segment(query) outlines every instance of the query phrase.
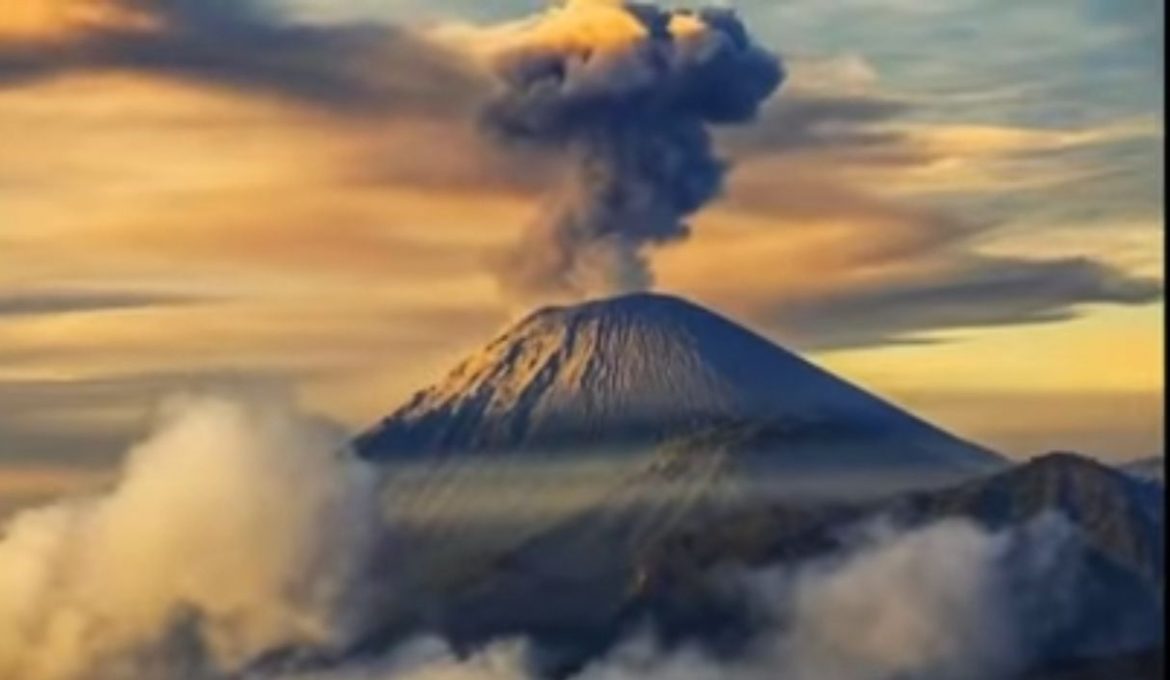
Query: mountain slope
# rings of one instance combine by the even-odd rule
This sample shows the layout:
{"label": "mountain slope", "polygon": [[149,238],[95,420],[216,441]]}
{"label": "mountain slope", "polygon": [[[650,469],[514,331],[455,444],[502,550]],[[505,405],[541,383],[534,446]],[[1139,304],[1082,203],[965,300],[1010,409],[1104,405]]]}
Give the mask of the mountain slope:
{"label": "mountain slope", "polygon": [[1017,525],[1046,512],[1058,512],[1078,525],[1091,546],[1141,577],[1160,590],[1164,576],[1164,491],[1152,483],[1135,479],[1095,460],[1066,452],[1055,452],[1036,458],[1007,472],[968,482],[948,490],[910,494],[899,506],[899,514],[918,521],[953,515],[968,516],[993,529]]}
{"label": "mountain slope", "polygon": [[678,298],[641,294],[535,312],[459,365],[444,380],[416,394],[405,406],[356,441],[358,449],[366,458],[385,460],[452,454],[483,453],[549,454],[568,450],[624,453],[714,430],[733,432],[740,447],[798,465],[856,466],[861,465],[981,470],[1000,463],[995,455],[956,438],[839,379],[716,314]]}

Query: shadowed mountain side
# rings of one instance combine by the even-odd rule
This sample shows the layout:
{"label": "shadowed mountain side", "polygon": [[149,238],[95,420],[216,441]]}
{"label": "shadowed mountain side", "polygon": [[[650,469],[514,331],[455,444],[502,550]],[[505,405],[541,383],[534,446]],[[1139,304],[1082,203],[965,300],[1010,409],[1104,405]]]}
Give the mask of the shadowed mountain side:
{"label": "shadowed mountain side", "polygon": [[1124,654],[1098,659],[1088,659],[1070,660],[1038,668],[1028,674],[1024,680],[1159,680],[1165,677],[1165,650],[1163,645],[1152,649],[1134,653]]}
{"label": "shadowed mountain side", "polygon": [[953,489],[909,495],[893,504],[892,510],[897,516],[912,521],[959,515],[975,518],[990,529],[1017,525],[1048,510],[1058,510],[1078,525],[1089,544],[1097,551],[1131,571],[1142,576],[1153,586],[1162,589],[1165,569],[1164,490],[1154,484],[1134,479],[1094,460],[1071,453],[1059,452],[1040,457],[1009,472],[963,484]]}
{"label": "shadowed mountain side", "polygon": [[[1029,646],[1044,663],[1140,650],[1161,644],[1164,627],[1164,493],[1161,487],[1133,480],[1098,462],[1066,452],[1041,457],[1005,472],[943,489],[907,493],[882,501],[811,510],[782,503],[686,528],[662,542],[640,568],[645,608],[668,611],[666,627],[680,634],[700,633],[710,612],[725,606],[717,590],[711,591],[707,578],[716,565],[739,561],[755,566],[798,562],[844,548],[850,527],[879,520],[901,528],[923,527],[950,518],[968,519],[991,531],[1022,528],[1047,516],[1061,516],[1075,528],[1075,548],[1061,557],[1067,560],[1062,582],[1022,581],[1016,586],[1024,614],[1035,612],[1028,625]],[[1052,620],[1052,603],[1059,600],[1064,620]]]}
{"label": "shadowed mountain side", "polygon": [[[964,518],[991,530],[1022,530],[1051,514],[1067,518],[1075,539],[1056,556],[1063,563],[1060,582],[1042,582],[1024,568],[1012,576],[1012,590],[1037,668],[1064,668],[1083,656],[1097,658],[1140,652],[1161,641],[1163,600],[1161,513],[1165,502],[1160,488],[1136,482],[1088,459],[1060,453],[999,474],[947,488],[849,504],[776,503],[744,509],[711,502],[719,483],[709,478],[696,485],[696,494],[686,501],[655,504],[608,504],[588,510],[535,534],[519,537],[516,547],[474,560],[462,555],[459,576],[427,594],[412,616],[422,617],[410,625],[439,631],[463,650],[510,636],[528,636],[536,642],[552,676],[573,671],[649,620],[664,641],[698,640],[721,653],[732,654],[751,639],[752,605],[730,594],[719,575],[729,568],[791,567],[847,549],[855,527],[880,523],[906,528],[925,526],[949,518]],[[401,625],[366,643],[369,649],[381,648]],[[1008,561],[1027,565],[1036,557],[1022,552]],[[1061,617],[1047,616],[1058,605]]]}

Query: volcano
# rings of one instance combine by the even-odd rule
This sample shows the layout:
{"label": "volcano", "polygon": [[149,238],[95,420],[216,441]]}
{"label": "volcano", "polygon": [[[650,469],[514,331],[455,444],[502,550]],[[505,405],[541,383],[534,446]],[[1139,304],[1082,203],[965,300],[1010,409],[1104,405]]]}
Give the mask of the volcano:
{"label": "volcano", "polygon": [[636,294],[570,306],[545,308],[532,314],[459,364],[445,379],[416,393],[404,406],[356,440],[356,449],[367,459],[384,461],[456,456],[520,455],[554,457],[585,451],[621,456],[662,446],[716,448],[784,467],[861,470],[902,468],[977,472],[1001,465],[998,455],[943,431],[877,397],[838,378],[735,323],[686,300],[655,294]]}

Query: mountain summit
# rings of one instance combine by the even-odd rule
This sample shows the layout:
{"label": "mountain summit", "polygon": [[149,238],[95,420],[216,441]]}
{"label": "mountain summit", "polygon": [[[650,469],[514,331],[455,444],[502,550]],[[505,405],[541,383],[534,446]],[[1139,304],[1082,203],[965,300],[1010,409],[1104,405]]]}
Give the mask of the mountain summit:
{"label": "mountain summit", "polygon": [[357,440],[357,449],[367,458],[386,460],[419,456],[512,453],[551,455],[584,450],[619,453],[667,444],[727,446],[791,464],[886,468],[893,465],[959,470],[988,468],[1000,462],[994,454],[954,437],[807,362],[733,322],[683,299],[655,294],[638,294],[536,311],[457,366],[445,379],[415,394],[403,407]]}

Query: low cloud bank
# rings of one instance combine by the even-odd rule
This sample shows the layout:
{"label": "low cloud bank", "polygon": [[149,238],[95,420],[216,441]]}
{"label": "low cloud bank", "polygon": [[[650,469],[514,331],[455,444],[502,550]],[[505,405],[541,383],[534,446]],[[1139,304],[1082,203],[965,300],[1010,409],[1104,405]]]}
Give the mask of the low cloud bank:
{"label": "low cloud bank", "polygon": [[[0,677],[42,680],[537,680],[536,651],[528,639],[501,640],[470,657],[457,657],[441,639],[422,638],[400,645],[376,661],[344,661],[312,671],[265,670],[255,661],[299,649],[326,658],[369,633],[378,613],[379,589],[393,584],[393,564],[386,564],[375,472],[349,454],[340,431],[285,404],[202,397],[177,400],[163,409],[153,433],[130,452],[120,479],[107,493],[24,512],[9,522],[0,541]],[[1026,611],[1037,621],[1061,615],[1052,594],[1078,561],[1071,524],[1047,517],[1014,531],[991,534],[965,521],[948,521],[912,530],[868,526],[848,542],[853,548],[812,562],[760,571],[729,570],[712,575],[730,596],[750,604],[757,633],[735,658],[715,657],[698,644],[664,648],[649,631],[636,633],[576,674],[576,680],[973,680],[1008,677],[1027,660],[1027,632],[1016,628]]]}
{"label": "low cloud bank", "polygon": [[163,408],[154,432],[130,452],[119,483],[103,496],[64,502],[18,515],[7,526],[0,544],[0,677],[28,680],[179,680],[220,677],[264,651],[291,645],[329,646],[342,643],[361,625],[364,579],[359,576],[371,550],[376,514],[374,476],[344,453],[341,433],[284,405],[239,402],[216,398],[179,399]]}

